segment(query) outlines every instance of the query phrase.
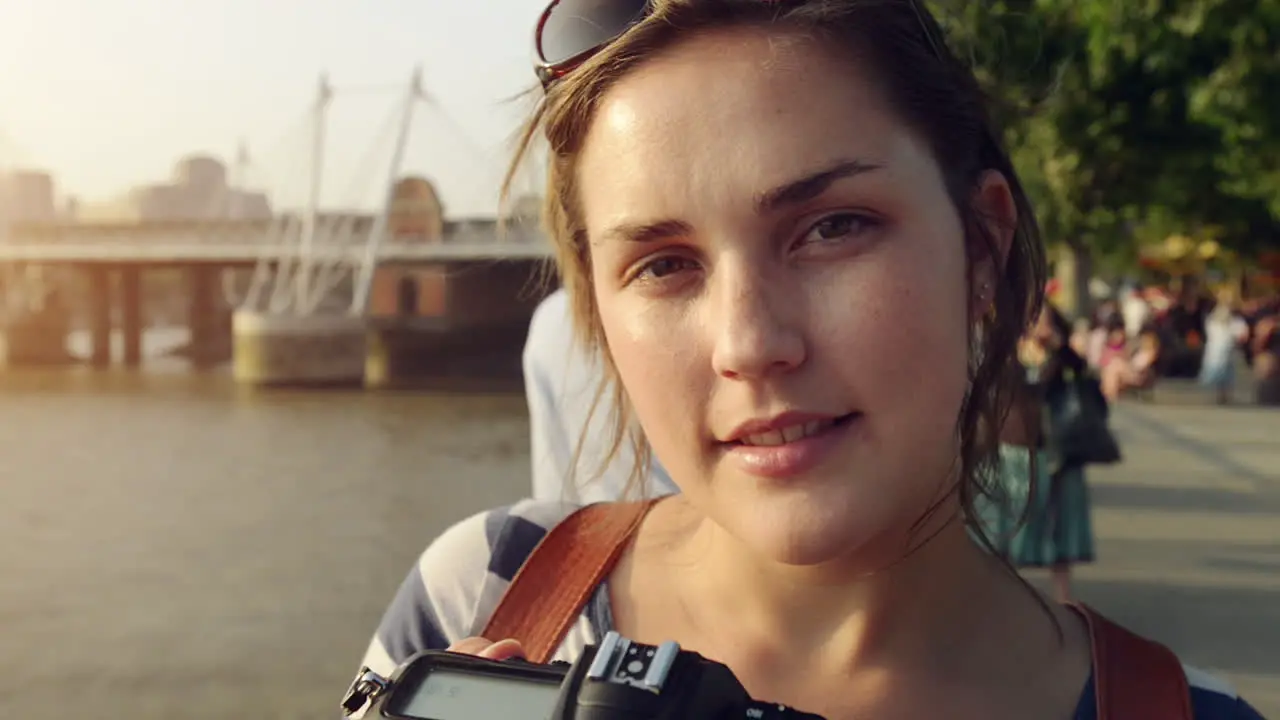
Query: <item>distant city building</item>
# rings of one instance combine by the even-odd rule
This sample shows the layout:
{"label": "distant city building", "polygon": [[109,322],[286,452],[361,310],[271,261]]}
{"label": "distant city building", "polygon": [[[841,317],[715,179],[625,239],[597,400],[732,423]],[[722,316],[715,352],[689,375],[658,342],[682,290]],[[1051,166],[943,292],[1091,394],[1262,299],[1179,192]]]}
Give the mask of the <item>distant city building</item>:
{"label": "distant city building", "polygon": [[140,187],[115,200],[95,203],[79,202],[77,220],[84,222],[138,222],[249,219],[270,219],[273,215],[270,201],[264,193],[246,191],[229,187],[226,166],[217,159],[206,156],[193,156],[182,159],[176,166],[170,183]]}
{"label": "distant city building", "polygon": [[0,223],[44,223],[53,222],[58,216],[55,200],[55,192],[53,178],[47,173],[38,171],[22,170],[8,173],[0,173]]}
{"label": "distant city building", "polygon": [[[393,193],[389,224],[393,236],[401,240],[421,240],[425,242],[478,243],[533,241],[540,236],[530,230],[529,219],[535,221],[541,206],[541,198],[523,195],[513,204],[512,223],[504,224],[494,217],[453,218],[446,221],[438,195],[430,182],[418,177],[409,177],[398,182]],[[449,268],[443,265],[399,266],[389,265],[376,268],[370,292],[368,312],[374,318],[407,320],[415,318],[443,319],[449,312]]]}
{"label": "distant city building", "polygon": [[427,242],[438,242],[442,240],[445,232],[444,209],[433,184],[424,178],[416,176],[409,176],[398,181],[394,187],[388,221],[391,235],[397,238],[412,238]]}

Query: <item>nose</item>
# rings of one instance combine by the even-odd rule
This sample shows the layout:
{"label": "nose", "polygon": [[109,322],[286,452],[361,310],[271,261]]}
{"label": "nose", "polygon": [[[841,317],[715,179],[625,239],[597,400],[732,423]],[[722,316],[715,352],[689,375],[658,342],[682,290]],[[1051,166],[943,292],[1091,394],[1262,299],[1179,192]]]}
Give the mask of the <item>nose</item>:
{"label": "nose", "polygon": [[802,300],[799,293],[784,280],[750,268],[721,265],[714,279],[712,325],[715,329],[712,361],[714,370],[723,377],[731,379],[761,379],[795,370],[806,362],[807,346],[804,331]]}

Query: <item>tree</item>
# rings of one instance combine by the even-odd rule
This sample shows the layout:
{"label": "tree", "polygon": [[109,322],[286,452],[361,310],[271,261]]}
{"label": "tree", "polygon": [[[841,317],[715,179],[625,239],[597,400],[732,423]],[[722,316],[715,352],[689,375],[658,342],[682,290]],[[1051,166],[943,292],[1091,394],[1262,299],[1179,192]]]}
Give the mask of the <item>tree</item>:
{"label": "tree", "polygon": [[1224,245],[1241,249],[1274,241],[1280,222],[1280,53],[1280,0],[954,0],[941,9],[954,44],[1000,101],[997,110],[1013,159],[1036,206],[1047,237],[1068,244],[1082,260],[1097,256],[1133,256],[1137,240],[1164,233],[1212,231]]}

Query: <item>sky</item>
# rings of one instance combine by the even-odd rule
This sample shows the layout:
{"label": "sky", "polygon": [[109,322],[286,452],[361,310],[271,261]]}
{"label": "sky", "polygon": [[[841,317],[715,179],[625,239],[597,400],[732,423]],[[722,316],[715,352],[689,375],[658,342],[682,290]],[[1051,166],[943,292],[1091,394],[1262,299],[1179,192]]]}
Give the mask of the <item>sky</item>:
{"label": "sky", "polygon": [[511,99],[536,83],[531,67],[532,27],[546,0],[39,0],[0,0],[0,169],[21,167],[47,170],[54,175],[59,194],[92,201],[110,199],[136,186],[166,181],[180,156],[209,153],[232,163],[243,141],[251,162],[238,176],[246,185],[269,191],[276,205],[301,205],[309,187],[314,100],[321,73],[327,73],[336,94],[325,119],[323,205],[368,207],[377,203],[389,176],[395,125],[415,65],[422,67],[425,88],[434,102],[416,105],[402,174],[423,174],[435,182],[450,216],[487,215],[496,211],[497,187],[510,152],[512,136],[530,104]]}

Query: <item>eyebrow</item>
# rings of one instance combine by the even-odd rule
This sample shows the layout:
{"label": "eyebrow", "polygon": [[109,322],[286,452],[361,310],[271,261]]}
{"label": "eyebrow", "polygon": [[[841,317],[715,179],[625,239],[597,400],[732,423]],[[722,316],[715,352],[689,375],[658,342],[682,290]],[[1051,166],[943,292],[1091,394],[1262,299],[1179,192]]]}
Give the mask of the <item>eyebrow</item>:
{"label": "eyebrow", "polygon": [[[842,160],[832,165],[757,195],[753,204],[757,214],[767,214],[787,205],[802,203],[820,197],[836,181],[880,169],[881,165],[859,160]],[[693,227],[683,220],[668,219],[649,223],[622,223],[608,230],[603,236],[605,241],[618,240],[630,243],[647,243],[693,233]]]}
{"label": "eyebrow", "polygon": [[604,234],[604,241],[619,240],[630,243],[648,243],[692,233],[692,226],[686,222],[672,219],[649,223],[624,223],[613,227]]}
{"label": "eyebrow", "polygon": [[783,206],[801,203],[820,197],[833,184],[839,180],[867,173],[881,168],[881,165],[858,160],[841,160],[833,165],[758,195],[754,203],[757,214],[766,214],[774,211]]}

